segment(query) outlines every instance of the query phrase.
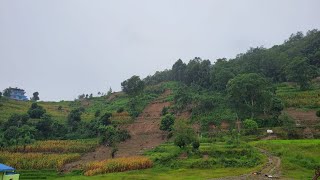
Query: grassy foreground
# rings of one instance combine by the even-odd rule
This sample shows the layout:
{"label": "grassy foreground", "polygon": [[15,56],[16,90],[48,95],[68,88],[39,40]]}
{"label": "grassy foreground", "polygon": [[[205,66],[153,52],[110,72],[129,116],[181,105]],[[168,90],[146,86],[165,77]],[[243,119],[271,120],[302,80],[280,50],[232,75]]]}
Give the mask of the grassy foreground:
{"label": "grassy foreground", "polygon": [[[195,168],[171,168],[157,165],[152,168],[148,169],[114,173],[110,173],[93,176],[83,176],[81,171],[75,171],[64,175],[60,175],[54,170],[28,171],[20,171],[21,175],[21,179],[45,178],[46,179],[72,179],[76,180],[97,179],[146,179],[165,179],[206,179],[240,175],[254,172],[260,169],[264,165],[263,164],[250,168],[245,168],[241,167],[237,168],[221,167],[217,167],[201,169]],[[249,144],[259,148],[265,149],[277,156],[281,157],[281,170],[283,178],[296,179],[311,179],[313,176],[315,166],[320,164],[320,139],[314,139],[312,140],[278,140],[258,141],[250,142]]]}
{"label": "grassy foreground", "polygon": [[314,167],[320,165],[320,139],[314,139],[310,140],[275,140],[261,141],[257,141],[249,143],[257,147],[268,150],[268,151],[281,158],[281,169],[283,177],[298,179],[312,179],[314,172]]}
{"label": "grassy foreground", "polygon": [[63,175],[58,175],[56,171],[21,171],[21,179],[31,179],[36,177],[38,178],[66,180],[68,179],[75,180],[84,180],[91,179],[95,180],[106,179],[116,179],[114,180],[123,179],[152,179],[156,180],[185,179],[201,179],[216,178],[230,176],[235,176],[243,174],[250,173],[256,170],[258,168],[228,168],[206,169],[174,169],[163,167],[157,167],[149,169],[143,170],[138,170],[125,172],[104,174],[105,175],[89,176],[84,176],[76,173],[72,173],[62,176]]}

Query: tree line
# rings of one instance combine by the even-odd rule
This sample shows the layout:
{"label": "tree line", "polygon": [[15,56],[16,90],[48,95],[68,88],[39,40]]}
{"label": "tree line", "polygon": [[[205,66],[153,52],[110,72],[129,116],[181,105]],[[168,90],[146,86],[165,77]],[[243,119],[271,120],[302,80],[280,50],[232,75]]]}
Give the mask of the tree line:
{"label": "tree line", "polygon": [[308,89],[310,86],[310,80],[319,74],[320,60],[320,32],[317,30],[310,30],[305,35],[301,32],[297,32],[296,34],[292,34],[283,44],[274,46],[268,49],[263,47],[250,48],[246,53],[238,54],[235,58],[227,60],[226,58],[217,59],[213,65],[210,60],[204,60],[199,57],[196,57],[187,63],[185,63],[180,59],[173,64],[172,68],[162,71],[157,71],[154,75],[146,77],[143,81],[144,81],[146,85],[153,85],[165,81],[177,81],[182,82],[188,85],[195,85],[203,88],[221,91],[226,90],[228,81],[238,75],[249,73],[257,73],[270,81],[276,83],[290,81],[297,82],[302,90]]}

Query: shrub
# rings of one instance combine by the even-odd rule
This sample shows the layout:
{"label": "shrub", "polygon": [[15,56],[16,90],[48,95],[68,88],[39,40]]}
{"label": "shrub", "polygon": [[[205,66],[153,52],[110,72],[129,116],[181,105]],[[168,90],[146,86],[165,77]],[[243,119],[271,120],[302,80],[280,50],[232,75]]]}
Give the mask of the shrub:
{"label": "shrub", "polygon": [[30,118],[34,118],[38,119],[42,117],[44,113],[45,115],[46,111],[42,106],[40,106],[36,103],[32,103],[32,104],[29,110],[28,109],[28,113],[30,117]]}
{"label": "shrub", "polygon": [[258,129],[258,125],[257,122],[252,119],[246,119],[243,123],[246,130],[248,134],[256,134]]}
{"label": "shrub", "polygon": [[164,106],[161,112],[162,117],[163,116],[167,114],[168,114],[169,107]]}
{"label": "shrub", "polygon": [[174,116],[170,114],[167,114],[162,118],[160,126],[160,130],[167,131],[171,131],[173,127],[175,119],[175,117]]}
{"label": "shrub", "polygon": [[175,136],[174,143],[176,145],[181,148],[182,148],[190,144],[195,140],[196,136],[196,135],[192,128],[184,122],[181,120],[182,121],[178,121],[178,123],[174,125],[174,132],[173,132]]}
{"label": "shrub", "polygon": [[100,110],[96,110],[94,117],[95,115],[95,117],[99,117],[101,113],[101,111]]}
{"label": "shrub", "polygon": [[194,163],[193,161],[189,167],[192,168],[213,168],[217,163],[214,159],[210,159],[206,160],[198,159],[199,160],[195,160]]}
{"label": "shrub", "polygon": [[112,117],[112,113],[106,112],[108,113],[106,113],[101,117],[99,121],[103,124],[101,125],[110,125],[111,123],[110,117],[111,118]]}
{"label": "shrub", "polygon": [[119,141],[124,141],[130,138],[131,138],[131,136],[127,130],[120,130],[117,132],[118,140]]}
{"label": "shrub", "polygon": [[194,150],[198,150],[200,146],[200,144],[199,140],[195,140],[197,141],[192,142],[192,146]]}
{"label": "shrub", "polygon": [[117,111],[117,113],[122,113],[124,110],[123,106],[122,108],[121,106]]}
{"label": "shrub", "polygon": [[319,117],[320,117],[320,110],[319,110],[316,112],[316,116]]}

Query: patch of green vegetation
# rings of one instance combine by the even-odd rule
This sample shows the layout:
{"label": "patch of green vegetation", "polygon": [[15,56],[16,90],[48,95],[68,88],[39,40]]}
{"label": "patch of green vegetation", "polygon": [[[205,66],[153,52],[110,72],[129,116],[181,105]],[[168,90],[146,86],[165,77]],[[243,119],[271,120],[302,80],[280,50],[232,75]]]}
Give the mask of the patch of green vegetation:
{"label": "patch of green vegetation", "polygon": [[232,176],[244,174],[254,171],[254,168],[228,168],[206,169],[187,169],[183,168],[179,169],[173,169],[162,167],[154,168],[143,170],[135,171],[131,171],[119,173],[113,173],[97,176],[86,177],[84,176],[73,176],[69,177],[67,176],[60,179],[77,179],[81,180],[90,179],[155,179],[164,180],[179,179],[183,180],[194,179],[201,179],[216,178],[228,176]]}
{"label": "patch of green vegetation", "polygon": [[251,142],[250,144],[260,148],[265,149],[272,153],[281,158],[281,167],[283,176],[285,177],[297,179],[311,179],[313,176],[315,166],[320,166],[320,155],[319,151],[320,147],[320,139],[314,139],[312,140],[277,140],[259,141]]}
{"label": "patch of green vegetation", "polygon": [[229,176],[236,176],[248,173],[254,172],[257,168],[225,168],[203,169],[187,169],[183,168],[179,169],[173,169],[165,167],[156,167],[151,169],[130,171],[117,173],[110,173],[102,175],[92,176],[84,176],[78,171],[74,171],[70,173],[66,174],[59,174],[53,170],[31,171],[19,171],[20,175],[20,179],[57,179],[62,180],[66,179],[71,180],[84,180],[91,179],[95,180],[110,179],[120,180],[127,179],[147,179],[164,180],[179,179],[183,180],[188,179],[202,179],[217,178]]}
{"label": "patch of green vegetation", "polygon": [[209,168],[244,167],[251,168],[256,166],[260,164],[263,160],[263,156],[258,152],[252,146],[245,144],[236,145],[223,142],[217,142],[213,143],[200,143],[200,147],[199,151],[194,151],[187,147],[181,149],[171,143],[167,143],[159,146],[154,149],[154,150],[144,153],[154,161],[156,165],[174,168]]}
{"label": "patch of green vegetation", "polygon": [[[27,112],[30,107],[32,103],[32,101],[18,101],[9,99],[5,98],[7,99],[1,98],[0,102],[3,106],[0,106],[0,122],[3,122],[7,120],[13,113],[22,114],[28,113]],[[68,114],[71,108],[69,105],[71,103],[68,101],[63,101],[59,102],[38,102],[39,105],[43,106],[47,113],[51,115],[56,120],[61,122],[65,121]],[[61,106],[61,110],[59,110],[59,106]],[[82,118],[86,120],[86,117]]]}

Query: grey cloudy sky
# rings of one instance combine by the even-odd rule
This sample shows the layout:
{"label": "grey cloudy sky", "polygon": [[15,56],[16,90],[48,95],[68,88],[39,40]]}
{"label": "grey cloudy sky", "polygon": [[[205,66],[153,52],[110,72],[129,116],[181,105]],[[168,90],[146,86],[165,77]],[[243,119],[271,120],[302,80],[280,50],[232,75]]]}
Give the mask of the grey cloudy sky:
{"label": "grey cloudy sky", "polygon": [[186,62],[197,56],[213,61],[218,58],[224,57],[231,58],[251,47],[262,46],[269,47],[275,44],[279,44],[289,37],[291,33],[310,30],[315,28],[320,29],[320,0],[314,0],[181,0],[112,0],[0,0],[0,91],[9,86],[24,88],[29,96],[35,91],[39,91],[41,100],[71,100],[81,93],[89,93],[106,92],[110,86],[117,91],[121,89],[120,83],[133,75],[144,77],[156,71],[171,67],[174,62],[180,58]]}

